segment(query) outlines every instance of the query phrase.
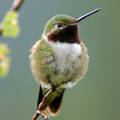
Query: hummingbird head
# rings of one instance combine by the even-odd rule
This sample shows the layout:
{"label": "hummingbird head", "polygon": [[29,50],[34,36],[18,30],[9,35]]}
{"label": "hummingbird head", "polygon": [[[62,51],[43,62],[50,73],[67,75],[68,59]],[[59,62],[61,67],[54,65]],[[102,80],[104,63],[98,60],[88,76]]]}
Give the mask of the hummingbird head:
{"label": "hummingbird head", "polygon": [[76,23],[72,24],[71,23],[76,21],[76,19],[72,17],[60,14],[58,15],[57,15],[51,18],[46,25],[44,30],[43,35],[47,35],[45,36],[47,37],[49,41],[57,42],[58,41],[64,43],[62,42],[73,43],[77,43],[75,42],[79,43],[78,30],[78,25]]}
{"label": "hummingbird head", "polygon": [[78,23],[87,17],[101,10],[100,8],[98,9],[97,9],[82,16],[77,19],[74,18],[69,16],[60,14],[55,16],[50,19],[46,25],[43,33],[42,36],[43,38],[43,36],[47,37],[48,41],[58,42],[58,41],[62,43],[66,42],[67,43],[78,43],[78,45],[81,41],[79,35],[79,30]]}

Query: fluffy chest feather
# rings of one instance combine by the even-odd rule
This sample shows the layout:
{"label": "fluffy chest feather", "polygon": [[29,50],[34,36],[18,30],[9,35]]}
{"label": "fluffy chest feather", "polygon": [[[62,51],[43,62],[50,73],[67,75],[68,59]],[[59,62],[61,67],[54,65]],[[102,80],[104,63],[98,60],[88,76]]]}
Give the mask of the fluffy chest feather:
{"label": "fluffy chest feather", "polygon": [[53,50],[58,59],[59,62],[60,60],[61,64],[67,64],[67,63],[75,61],[75,59],[76,59],[81,55],[82,51],[81,45],[76,43],[72,44],[64,43],[56,42],[48,41],[49,44]]}
{"label": "fluffy chest feather", "polygon": [[[56,86],[63,85],[63,87],[70,87],[74,85],[83,77],[86,72],[88,64],[88,58],[87,51],[84,49],[83,44],[79,44],[75,43],[73,44],[63,43],[57,42],[47,41],[42,40],[41,42],[35,44],[32,50],[32,54],[30,56],[30,60],[33,74],[35,75],[37,81],[45,87],[49,87],[52,85]],[[51,49],[52,53],[48,53],[50,52],[50,49]],[[50,48],[49,50],[48,51],[49,46]],[[46,47],[43,46],[46,45]],[[48,48],[46,48],[47,46]]]}

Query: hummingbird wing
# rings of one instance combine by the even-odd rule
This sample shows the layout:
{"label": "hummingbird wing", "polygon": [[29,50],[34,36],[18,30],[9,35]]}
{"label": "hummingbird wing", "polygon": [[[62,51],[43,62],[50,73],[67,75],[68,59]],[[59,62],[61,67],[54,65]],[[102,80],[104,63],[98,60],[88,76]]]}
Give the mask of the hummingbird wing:
{"label": "hummingbird wing", "polygon": [[50,90],[45,88],[40,87],[42,86],[40,85],[38,96],[37,105],[37,109],[39,105],[42,101],[44,99],[42,98],[46,95],[45,94]]}
{"label": "hummingbird wing", "polygon": [[43,99],[43,94],[41,86],[40,85],[39,91],[37,104],[37,109],[39,105],[42,101]]}
{"label": "hummingbird wing", "polygon": [[[47,107],[51,115],[54,116],[59,113],[61,106],[62,101],[65,89],[63,89],[60,95],[56,97],[55,98],[48,106],[49,107]],[[40,86],[38,97],[37,105],[37,109],[39,105],[42,101],[45,94],[45,92],[46,94],[48,90],[44,88],[44,89]]]}
{"label": "hummingbird wing", "polygon": [[63,95],[65,90],[64,88],[61,94],[61,95],[58,96],[49,104],[48,109],[51,115],[54,116],[59,113],[60,110],[63,97]]}

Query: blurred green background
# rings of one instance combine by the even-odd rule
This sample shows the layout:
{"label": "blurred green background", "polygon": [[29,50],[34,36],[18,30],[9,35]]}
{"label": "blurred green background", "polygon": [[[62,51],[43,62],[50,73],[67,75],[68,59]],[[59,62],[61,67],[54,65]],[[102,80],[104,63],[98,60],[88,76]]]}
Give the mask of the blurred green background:
{"label": "blurred green background", "polygon": [[[1,37],[0,42],[4,42],[8,44],[11,51],[10,55],[12,59],[11,67],[8,76],[4,78],[0,78],[0,120],[31,120],[35,110],[39,86],[35,81],[30,70],[29,59],[29,50],[32,46],[40,37],[47,21],[53,16],[57,14],[62,13],[76,18],[90,11],[100,7],[104,10],[90,17],[79,23],[80,29],[80,35],[83,41],[87,46],[90,58],[90,62],[88,71],[86,75],[76,86],[71,89],[68,89],[65,94],[61,111],[59,115],[50,120],[74,120],[72,119],[81,120],[120,120],[120,56],[120,20],[120,0],[56,0],[26,0],[20,11],[19,23],[20,21],[21,32],[19,36],[15,39],[11,38],[7,38]],[[0,20],[1,22],[5,14],[9,9],[13,1],[14,0],[0,0]],[[43,118],[39,118],[39,120],[43,120]]]}

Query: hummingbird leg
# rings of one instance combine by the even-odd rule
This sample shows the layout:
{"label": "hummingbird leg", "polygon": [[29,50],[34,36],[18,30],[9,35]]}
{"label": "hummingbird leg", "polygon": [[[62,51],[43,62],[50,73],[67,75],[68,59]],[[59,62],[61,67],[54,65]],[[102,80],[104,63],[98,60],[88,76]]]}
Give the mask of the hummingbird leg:
{"label": "hummingbird leg", "polygon": [[40,103],[37,110],[32,119],[32,120],[36,120],[39,116],[40,115],[46,119],[44,120],[49,120],[49,116],[47,112],[45,110],[47,106],[47,101],[46,103],[48,97],[49,98],[50,97],[52,93],[52,89],[50,89],[43,98],[42,102]]}

